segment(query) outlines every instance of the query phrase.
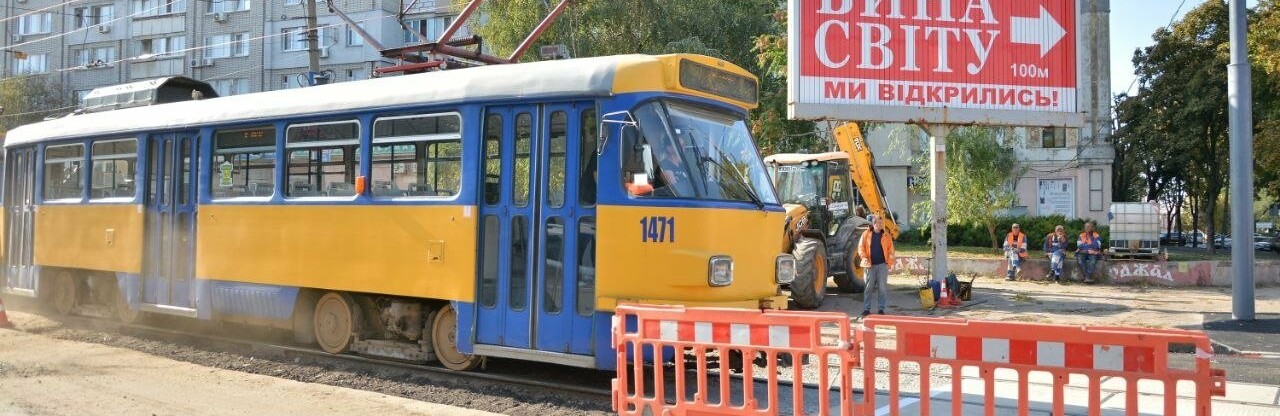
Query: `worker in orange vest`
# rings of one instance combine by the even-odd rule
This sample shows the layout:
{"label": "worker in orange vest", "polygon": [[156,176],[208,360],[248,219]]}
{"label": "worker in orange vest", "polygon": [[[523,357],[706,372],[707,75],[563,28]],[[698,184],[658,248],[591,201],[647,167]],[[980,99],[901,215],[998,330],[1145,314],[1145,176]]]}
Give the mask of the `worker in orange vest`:
{"label": "worker in orange vest", "polygon": [[1094,274],[1102,253],[1102,240],[1099,233],[1094,230],[1094,225],[1092,221],[1087,221],[1084,225],[1084,231],[1078,236],[1076,256],[1082,274],[1084,283],[1094,283]]}
{"label": "worker in orange vest", "polygon": [[873,227],[864,231],[859,241],[858,252],[864,272],[864,309],[861,316],[865,317],[871,314],[873,295],[878,302],[878,313],[883,315],[886,304],[888,269],[895,263],[895,253],[892,236],[884,230],[884,219],[872,214],[869,219]]}
{"label": "worker in orange vest", "polygon": [[1011,281],[1015,280],[1016,273],[1021,271],[1021,263],[1027,259],[1027,238],[1025,234],[1021,232],[1019,224],[1013,223],[1011,232],[1006,235],[1004,245],[1004,249],[1009,262],[1006,280]]}

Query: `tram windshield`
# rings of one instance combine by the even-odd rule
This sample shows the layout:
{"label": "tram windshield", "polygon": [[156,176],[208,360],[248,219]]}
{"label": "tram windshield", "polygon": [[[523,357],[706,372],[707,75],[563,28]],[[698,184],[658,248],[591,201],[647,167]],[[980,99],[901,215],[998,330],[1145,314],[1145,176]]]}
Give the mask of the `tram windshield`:
{"label": "tram windshield", "polygon": [[639,107],[635,112],[639,134],[624,134],[624,151],[623,180],[629,192],[635,197],[682,198],[755,202],[759,205],[778,203],[770,181],[743,118],[732,114],[674,102],[652,102]]}

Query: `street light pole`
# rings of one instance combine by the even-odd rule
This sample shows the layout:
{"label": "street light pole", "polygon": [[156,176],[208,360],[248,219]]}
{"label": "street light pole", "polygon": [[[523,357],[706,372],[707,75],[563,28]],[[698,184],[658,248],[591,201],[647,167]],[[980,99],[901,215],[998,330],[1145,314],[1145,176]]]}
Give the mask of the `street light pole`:
{"label": "street light pole", "polygon": [[1232,249],[1232,265],[1233,319],[1246,321],[1255,319],[1254,264],[1253,166],[1252,137],[1251,67],[1248,60],[1247,31],[1247,8],[1245,0],[1229,0],[1230,12],[1230,63],[1228,67],[1228,91],[1230,126],[1230,186]]}

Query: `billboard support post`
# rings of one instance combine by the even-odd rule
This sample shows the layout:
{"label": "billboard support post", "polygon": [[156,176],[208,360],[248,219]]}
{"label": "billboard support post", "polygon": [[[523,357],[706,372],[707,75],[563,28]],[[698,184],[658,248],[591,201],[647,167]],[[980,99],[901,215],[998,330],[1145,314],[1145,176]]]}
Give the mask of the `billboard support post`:
{"label": "billboard support post", "polygon": [[950,125],[927,125],[926,129],[930,137],[929,143],[930,147],[931,207],[932,273],[931,277],[941,282],[948,275],[947,262],[947,220],[946,216],[947,196],[946,184],[947,178],[946,159],[946,141],[951,129]]}

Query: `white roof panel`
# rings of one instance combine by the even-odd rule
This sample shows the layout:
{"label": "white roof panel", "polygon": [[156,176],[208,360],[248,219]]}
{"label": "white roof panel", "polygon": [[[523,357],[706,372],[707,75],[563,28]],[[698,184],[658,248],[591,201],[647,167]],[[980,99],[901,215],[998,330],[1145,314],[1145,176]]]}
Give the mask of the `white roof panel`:
{"label": "white roof panel", "polygon": [[19,127],[9,131],[5,140],[6,147],[54,139],[147,131],[185,129],[212,123],[249,121],[298,115],[331,113],[344,110],[381,108],[405,105],[458,102],[468,100],[534,98],[569,95],[606,96],[612,92],[614,70],[619,63],[657,61],[654,57],[642,55],[625,55],[507,65],[500,65],[390,77],[296,89],[266,92],[69,116]]}

